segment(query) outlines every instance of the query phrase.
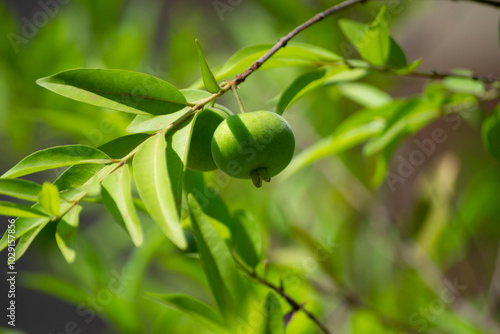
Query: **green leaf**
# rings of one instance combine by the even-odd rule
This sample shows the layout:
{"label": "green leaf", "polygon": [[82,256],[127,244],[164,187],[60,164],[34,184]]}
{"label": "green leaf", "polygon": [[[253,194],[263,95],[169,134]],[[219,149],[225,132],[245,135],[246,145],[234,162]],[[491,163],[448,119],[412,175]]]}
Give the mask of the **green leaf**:
{"label": "green leaf", "polygon": [[387,61],[387,65],[394,67],[401,68],[405,67],[408,65],[407,58],[404,52],[398,43],[391,37],[390,40],[390,52],[389,57]]}
{"label": "green leaf", "polygon": [[237,270],[236,265],[226,245],[209,221],[203,212],[200,206],[192,194],[188,194],[188,201],[192,226],[198,250],[211,291],[218,306],[225,318],[229,320],[238,312],[240,306],[244,303],[246,294],[245,283]]}
{"label": "green leaf", "polygon": [[243,261],[252,268],[255,268],[261,260],[263,248],[263,238],[261,228],[252,215],[247,211],[239,210],[234,213],[234,222],[232,228],[233,240],[236,251]]}
{"label": "green leaf", "polygon": [[33,182],[21,179],[0,179],[0,194],[9,196],[25,200],[32,201],[38,201],[38,195],[42,188],[38,183]]}
{"label": "green leaf", "polygon": [[366,24],[359,22],[347,19],[340,19],[338,22],[339,26],[346,37],[349,41],[355,48],[359,50],[359,43],[361,39],[365,33],[368,28]]}
{"label": "green leaf", "polygon": [[55,217],[59,216],[60,208],[60,201],[59,194],[57,186],[54,185],[49,182],[45,182],[42,187],[40,194],[38,196],[39,202],[43,209],[50,215]]}
{"label": "green leaf", "polygon": [[303,96],[307,93],[319,87],[330,85],[334,85],[339,83],[357,80],[366,75],[367,71],[364,69],[350,69],[346,66],[339,66],[328,69],[326,72],[324,70],[320,70],[303,74],[298,78],[284,91],[279,100],[277,108],[277,114],[283,114],[286,109],[290,107]]}
{"label": "green leaf", "polygon": [[[26,231],[19,239],[17,245],[15,249],[16,253],[15,255],[16,261],[22,257],[31,244],[35,238],[40,232],[50,221],[50,219],[46,219],[39,225],[35,226],[32,228]],[[17,236],[17,232],[16,230],[16,234]]]}
{"label": "green leaf", "polygon": [[74,262],[76,256],[75,245],[75,240],[79,219],[79,214],[81,210],[81,206],[78,205],[74,207],[58,222],[56,230],[56,241],[58,246],[67,262],[70,263]]}
{"label": "green leaf", "polygon": [[282,174],[281,178],[287,178],[315,161],[330,155],[336,154],[355,146],[365,141],[371,137],[381,132],[385,128],[387,114],[389,114],[393,107],[391,103],[390,105],[372,109],[365,109],[354,114],[342,122],[335,130],[333,134],[317,142],[297,155],[295,157],[287,168]]}
{"label": "green leaf", "polygon": [[450,77],[445,78],[443,82],[445,86],[450,90],[454,92],[464,93],[468,93],[478,95],[484,94],[485,90],[484,84],[480,81],[473,78],[461,77]]}
{"label": "green leaf", "polygon": [[[50,221],[51,219],[42,213],[42,218],[26,218],[22,217],[15,220],[15,239],[17,239],[32,229],[34,229],[43,224]],[[0,241],[0,251],[6,248],[8,244],[8,235],[7,230],[2,237]],[[36,205],[35,208],[36,210]]]}
{"label": "green leaf", "polygon": [[266,297],[264,305],[264,326],[262,334],[285,334],[285,328],[283,319],[283,315],[280,303],[274,292],[269,292]]}
{"label": "green leaf", "polygon": [[372,22],[359,41],[358,48],[361,56],[370,63],[376,66],[385,67],[390,53],[391,45],[391,41],[388,30],[388,22],[385,14],[386,10],[386,6],[383,6],[374,21]]}
{"label": "green leaf", "polygon": [[359,52],[361,56],[373,65],[383,67],[387,64],[396,67],[405,67],[407,64],[407,60],[403,51],[396,41],[389,36],[388,29],[388,23],[385,14],[386,8],[384,5],[373,23],[369,25],[359,22],[346,19],[339,20],[339,25],[342,31],[347,38]]}
{"label": "green leaf", "polygon": [[190,110],[190,108],[185,108],[174,113],[166,115],[157,116],[155,117],[143,115],[137,115],[127,128],[127,132],[132,133],[153,133],[166,128],[184,114]]}
{"label": "green leaf", "polygon": [[218,85],[217,81],[207,63],[200,45],[197,39],[195,41],[197,49],[197,52],[201,68],[202,76],[204,84],[207,90],[212,93],[216,93],[220,91],[220,87]]}
{"label": "green leaf", "polygon": [[[265,63],[261,67],[261,69],[266,69],[287,66],[318,66],[318,64],[342,61],[342,57],[330,51],[317,46],[304,43],[290,42],[286,47],[279,50]],[[250,67],[253,63],[265,54],[274,44],[262,44],[260,45],[255,45],[244,48],[238,51],[232,56],[228,60],[218,72],[217,70],[216,78],[219,80],[238,74]]]}
{"label": "green leaf", "polygon": [[206,321],[212,324],[221,325],[221,319],[215,310],[206,304],[188,295],[182,294],[165,294],[145,293],[148,297],[162,305],[178,310],[197,320]]}
{"label": "green leaf", "polygon": [[[70,189],[79,188],[87,183],[96,176],[98,172],[102,170],[105,166],[96,164],[85,164],[81,165],[76,165],[72,166],[59,176],[54,183],[59,189],[61,191],[65,191]],[[146,140],[149,136],[145,134],[134,134],[121,137],[118,138],[100,146],[99,149],[113,159],[118,159],[122,158],[132,151],[136,147]]]}
{"label": "green leaf", "polygon": [[392,97],[385,92],[371,85],[364,83],[356,82],[349,83],[339,84],[337,87],[343,95],[347,97],[361,105],[365,107],[379,107],[392,102]]}
{"label": "green leaf", "polygon": [[378,152],[392,143],[399,140],[403,137],[419,130],[431,121],[441,116],[440,111],[441,103],[435,101],[423,100],[419,97],[411,99],[396,101],[389,107],[393,108],[389,116],[382,132],[370,140],[365,146],[363,152],[367,155],[371,155]]}
{"label": "green leaf", "polygon": [[500,108],[497,107],[496,111],[489,117],[483,122],[482,129],[482,138],[483,144],[487,151],[495,158],[500,161]]}
{"label": "green leaf", "polygon": [[102,196],[106,207],[117,221],[124,225],[134,244],[138,247],[143,243],[143,234],[140,222],[135,209],[131,193],[131,180],[129,166],[126,164],[104,179],[102,183]]}
{"label": "green leaf", "polygon": [[105,164],[110,162],[108,156],[100,150],[88,146],[80,145],[68,145],[66,146],[60,146],[38,151],[26,157],[4,174],[3,173],[2,178],[13,178],[41,171],[55,168],[81,164]]}
{"label": "green leaf", "polygon": [[295,97],[295,96],[311,83],[320,79],[324,77],[326,73],[326,70],[316,70],[318,71],[309,72],[304,74],[299,77],[283,92],[277,105],[276,113],[281,115],[287,108],[290,103]]}
{"label": "green leaf", "polygon": [[36,81],[39,85],[68,98],[105,108],[137,114],[150,114],[157,115],[168,114],[184,108],[188,104],[181,92],[169,83],[155,77],[142,73],[120,70],[94,69],[83,68],[65,71]]}
{"label": "green leaf", "polygon": [[407,65],[394,70],[394,73],[398,75],[407,75],[412,73],[421,65],[422,61],[422,59],[419,59]]}
{"label": "green leaf", "polygon": [[[168,115],[155,116],[141,115],[137,115],[127,128],[127,132],[134,133],[152,133],[166,128],[173,122],[183,115],[184,113],[188,112],[190,108],[186,108]],[[211,96],[211,94],[205,90],[187,89],[180,90],[188,102],[194,103],[200,100],[205,99]],[[223,106],[216,105],[216,107],[221,107]]]}
{"label": "green leaf", "polygon": [[[30,245],[34,239],[45,226],[51,221],[51,217],[45,217],[41,218],[20,218],[16,219],[15,224],[15,240],[19,239],[18,243],[16,247],[16,259],[18,259],[23,255]],[[6,247],[8,242],[8,237],[6,233],[5,233],[0,241],[0,250]],[[61,211],[66,212],[74,203],[66,202],[61,203],[61,204]],[[41,209],[41,205],[37,203],[31,208],[36,210]]]}
{"label": "green leaf", "polygon": [[134,176],[140,196],[155,222],[160,226],[165,234],[180,248],[185,248],[187,244],[180,223],[180,210],[182,202],[182,185],[185,166],[193,122],[192,121],[166,139],[164,133],[160,133],[150,138],[141,145],[133,160]]}
{"label": "green leaf", "polygon": [[47,215],[40,211],[29,206],[24,205],[2,201],[0,201],[0,215],[16,217],[36,218],[39,217],[47,217]]}

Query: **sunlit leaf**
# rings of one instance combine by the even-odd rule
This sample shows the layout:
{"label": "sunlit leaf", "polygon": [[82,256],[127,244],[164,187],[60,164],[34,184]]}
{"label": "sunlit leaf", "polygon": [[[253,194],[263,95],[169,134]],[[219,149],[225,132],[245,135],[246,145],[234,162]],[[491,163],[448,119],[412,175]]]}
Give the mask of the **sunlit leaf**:
{"label": "sunlit leaf", "polygon": [[201,68],[202,76],[204,84],[207,90],[212,93],[217,93],[220,89],[216,80],[210,68],[207,63],[200,45],[197,39],[195,42],[196,43],[197,51],[198,56]]}
{"label": "sunlit leaf", "polygon": [[[33,227],[28,230],[18,239],[17,244],[15,250],[15,257],[16,261],[22,257],[31,244],[35,238],[40,232],[50,221],[50,219],[47,219],[43,221],[42,220],[41,224]],[[16,233],[17,235],[17,230]]]}
{"label": "sunlit leaf", "polygon": [[374,86],[368,84],[357,82],[347,83],[339,84],[337,87],[343,95],[347,97],[361,105],[365,107],[377,107],[382,106],[391,102],[392,98],[390,95]]}
{"label": "sunlit leaf", "polygon": [[194,123],[192,120],[166,138],[162,132],[150,138],[141,146],[133,160],[134,173],[137,186],[140,196],[151,215],[167,236],[181,248],[186,248],[186,241],[180,223],[180,218],[182,202],[182,194],[184,175],[192,129]]}
{"label": "sunlit leaf", "polygon": [[[76,165],[69,168],[62,174],[59,177],[54,183],[59,189],[61,191],[67,190],[80,187],[96,176],[98,172],[102,170],[105,166],[96,164],[84,164],[82,165]],[[121,137],[118,138],[100,146],[99,149],[113,159],[120,159],[130,152],[141,143],[150,137],[145,134],[134,134]]]}
{"label": "sunlit leaf", "polygon": [[238,313],[238,307],[245,299],[245,283],[240,275],[232,258],[229,250],[222,239],[210,223],[206,217],[198,203],[192,194],[188,194],[188,203],[191,215],[192,226],[201,260],[209,283],[212,294],[219,308],[226,319],[230,319],[233,315]]}
{"label": "sunlit leaf", "polygon": [[2,201],[0,201],[0,215],[16,217],[36,218],[41,217],[46,217],[46,214],[38,210],[26,205],[19,204]]}
{"label": "sunlit leaf", "polygon": [[38,151],[26,157],[4,174],[3,173],[2,178],[14,178],[25,175],[45,170],[74,165],[94,163],[92,164],[105,164],[110,162],[108,155],[97,149],[88,146],[80,145],[68,145],[66,146],[60,146]]}
{"label": "sunlit leaf", "polygon": [[75,246],[75,240],[79,219],[79,214],[82,208],[78,204],[65,215],[61,219],[57,224],[56,233],[56,242],[64,257],[68,263],[72,263],[75,259],[76,255]]}
{"label": "sunlit leaf", "polygon": [[46,212],[51,215],[57,217],[60,211],[60,201],[59,194],[57,186],[54,185],[49,182],[45,182],[42,187],[42,189],[38,196],[39,203]]}
{"label": "sunlit leaf", "polygon": [[131,71],[117,70],[83,68],[64,71],[49,77],[36,80],[39,85],[66,97],[79,101],[105,108],[137,114],[150,114],[157,115],[168,114],[184,108],[188,104],[180,91],[169,83],[150,75]]}
{"label": "sunlit leaf", "polygon": [[366,75],[367,71],[364,69],[350,69],[346,66],[339,66],[328,69],[327,71],[322,70],[306,73],[298,78],[284,91],[279,100],[277,108],[277,113],[282,114],[286,109],[290,107],[303,96],[309,92],[315,89],[323,86],[334,85],[339,83],[357,80]]}
{"label": "sunlit leaf", "polygon": [[312,82],[317,80],[321,78],[326,74],[326,70],[319,70],[317,71],[309,72],[302,75],[293,82],[282,94],[279,101],[275,112],[281,115],[285,111],[287,107],[297,94],[301,91],[308,85]]}
{"label": "sunlit leaf", "polygon": [[126,229],[132,240],[137,247],[141,245],[143,240],[143,236],[141,224],[137,215],[132,199],[131,190],[131,180],[129,168],[127,164],[126,164],[105,178],[102,183],[102,197],[107,208],[116,220],[125,226]]}
{"label": "sunlit leaf", "polygon": [[0,194],[9,196],[25,200],[32,201],[38,201],[38,195],[42,188],[38,183],[33,182],[21,179],[0,179]]}
{"label": "sunlit leaf", "polygon": [[386,6],[383,6],[375,19],[364,33],[359,42],[358,49],[362,57],[373,65],[384,67],[387,63],[389,57],[391,45],[391,40],[388,31],[388,22],[385,14],[386,10]]}
{"label": "sunlit leaf", "polygon": [[[45,223],[50,221],[50,217],[48,217],[42,213],[42,218],[26,218],[22,217],[15,220],[15,239],[17,239],[29,231]],[[0,251],[7,247],[8,243],[8,235],[7,230],[2,237],[0,241]]]}
{"label": "sunlit leaf", "polygon": [[[342,57],[330,51],[314,45],[303,43],[289,42],[286,47],[281,49],[262,66],[261,69],[289,66],[317,66],[318,64],[336,62],[342,61]],[[260,45],[255,45],[244,48],[238,51],[232,56],[228,60],[216,73],[216,77],[218,80],[239,74],[248,68],[257,60],[265,54],[274,44],[262,44]]]}

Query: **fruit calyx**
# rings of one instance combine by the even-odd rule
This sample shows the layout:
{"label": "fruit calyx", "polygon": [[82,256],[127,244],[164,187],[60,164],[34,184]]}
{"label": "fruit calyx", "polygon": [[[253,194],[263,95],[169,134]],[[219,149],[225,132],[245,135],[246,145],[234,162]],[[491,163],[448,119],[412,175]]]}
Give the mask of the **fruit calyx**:
{"label": "fruit calyx", "polygon": [[262,185],[262,181],[264,181],[269,183],[271,179],[269,175],[268,170],[265,168],[260,168],[253,170],[250,175],[253,183],[256,188],[260,188]]}

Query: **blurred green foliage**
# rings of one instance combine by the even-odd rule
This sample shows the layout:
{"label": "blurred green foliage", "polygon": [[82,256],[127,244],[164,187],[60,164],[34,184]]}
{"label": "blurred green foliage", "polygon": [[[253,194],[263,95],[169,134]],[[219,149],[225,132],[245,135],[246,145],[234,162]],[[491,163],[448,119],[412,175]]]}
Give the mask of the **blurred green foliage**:
{"label": "blurred green foliage", "polygon": [[[312,65],[259,70],[240,86],[240,95],[247,110],[275,109],[291,122],[299,148],[295,160],[285,174],[259,190],[248,182],[230,179],[219,172],[204,173],[186,172],[185,192],[194,194],[198,202],[190,201],[191,219],[186,220],[188,249],[182,252],[161,234],[141,202],[135,202],[144,231],[144,243],[136,249],[127,234],[100,203],[84,202],[80,220],[67,223],[77,229],[74,263],[67,264],[54,239],[68,247],[65,259],[72,258],[71,229],[63,231],[47,221],[26,256],[34,268],[19,275],[23,285],[73,304],[81,331],[98,316],[104,323],[101,333],[219,333],[222,329],[218,311],[244,333],[258,321],[263,333],[279,333],[273,302],[281,317],[292,310],[288,302],[232,265],[230,249],[257,273],[301,303],[335,333],[496,333],[500,319],[499,295],[494,281],[500,235],[498,196],[499,178],[497,112],[487,118],[491,105],[478,81],[463,79],[419,83],[410,96],[398,98],[400,78],[366,70],[368,62],[376,66],[395,65],[403,74],[411,72],[400,53],[390,56],[388,47],[397,43],[382,31],[376,40],[386,56],[359,50],[366,60],[352,63],[362,69],[339,73],[353,78],[341,79]],[[56,145],[81,144],[97,147],[124,134],[134,116],[65,99],[34,84],[36,80],[70,68],[91,67],[139,71],[164,79],[181,89],[199,85],[201,73],[194,41],[198,37],[209,65],[224,64],[236,51],[252,45],[271,43],[316,13],[332,5],[332,1],[296,1],[274,0],[242,1],[221,14],[210,1],[91,1],[75,0],[60,7],[59,12],[17,51],[8,43],[0,43],[0,137],[3,141],[1,168],[6,171],[29,153]],[[293,41],[316,45],[351,59],[344,47],[353,37],[343,35],[344,22],[372,22],[381,4],[369,4],[322,21],[304,32]],[[434,143],[433,151],[401,181],[391,183],[386,176],[399,173],[415,151],[424,151],[419,144],[432,137],[435,130],[440,128],[448,140]],[[3,3],[0,7],[0,35],[20,34],[24,26],[19,14]],[[286,333],[318,333],[318,327],[299,310],[287,326]],[[417,4],[413,2],[391,20],[401,25]],[[70,320],[47,312],[44,319],[58,327]],[[32,181],[53,181],[56,175],[50,171],[35,175]],[[236,101],[228,94],[217,102],[237,111]],[[224,66],[213,66],[216,78],[224,70]],[[7,186],[0,183],[0,193],[8,195]],[[237,304],[251,293],[248,305]],[[245,241],[258,247],[241,249]],[[263,321],[250,317],[255,313],[265,316]],[[491,156],[482,148],[481,127],[485,145]],[[235,234],[233,224],[245,226]]]}

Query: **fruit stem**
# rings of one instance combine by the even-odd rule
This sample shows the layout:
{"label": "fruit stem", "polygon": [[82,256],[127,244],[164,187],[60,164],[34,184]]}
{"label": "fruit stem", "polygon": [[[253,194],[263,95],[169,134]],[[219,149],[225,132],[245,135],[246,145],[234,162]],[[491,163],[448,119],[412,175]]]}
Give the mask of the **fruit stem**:
{"label": "fruit stem", "polygon": [[231,88],[235,96],[238,103],[239,108],[241,112],[241,113],[245,113],[245,111],[242,102],[238,93],[237,90],[238,89],[236,85],[232,85]]}

